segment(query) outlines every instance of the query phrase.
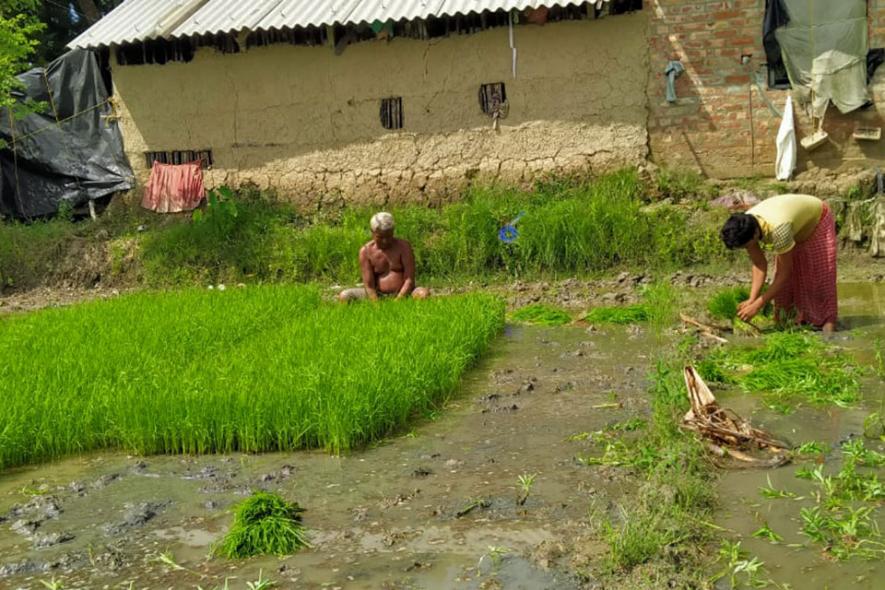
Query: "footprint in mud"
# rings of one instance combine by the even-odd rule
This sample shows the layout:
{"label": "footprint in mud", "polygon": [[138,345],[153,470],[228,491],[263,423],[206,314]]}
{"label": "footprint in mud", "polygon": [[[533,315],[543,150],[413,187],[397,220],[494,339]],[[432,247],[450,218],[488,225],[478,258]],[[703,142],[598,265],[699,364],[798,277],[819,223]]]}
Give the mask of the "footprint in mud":
{"label": "footprint in mud", "polygon": [[43,549],[56,546],[73,540],[75,538],[73,534],[66,532],[59,533],[53,533],[36,536],[34,539],[33,545],[35,549]]}
{"label": "footprint in mud", "polygon": [[124,505],[125,511],[123,518],[120,522],[107,524],[102,527],[107,534],[114,536],[119,535],[133,528],[137,528],[142,526],[154,518],[171,503],[167,502],[144,502],[136,504],[128,503]]}

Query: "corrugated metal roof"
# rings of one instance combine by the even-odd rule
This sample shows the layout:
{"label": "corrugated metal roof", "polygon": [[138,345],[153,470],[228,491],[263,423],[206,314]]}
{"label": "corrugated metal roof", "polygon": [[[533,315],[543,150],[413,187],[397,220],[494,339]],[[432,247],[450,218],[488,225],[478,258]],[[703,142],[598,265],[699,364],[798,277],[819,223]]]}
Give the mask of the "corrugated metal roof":
{"label": "corrugated metal roof", "polygon": [[71,48],[87,48],[135,42],[154,38],[170,36],[174,29],[208,0],[127,0],[67,45]]}
{"label": "corrugated metal roof", "polygon": [[212,34],[235,31],[246,29],[255,30],[260,22],[279,4],[281,0],[256,0],[245,2],[241,0],[209,0],[187,20],[174,30],[173,36],[188,36],[196,34]]}
{"label": "corrugated metal roof", "polygon": [[71,48],[85,48],[127,43],[162,37],[179,37],[211,33],[264,30],[393,20],[395,21],[502,10],[520,10],[530,7],[545,6],[550,7],[582,4],[582,0],[254,0],[248,3],[241,0],[125,0],[122,4],[69,44]]}

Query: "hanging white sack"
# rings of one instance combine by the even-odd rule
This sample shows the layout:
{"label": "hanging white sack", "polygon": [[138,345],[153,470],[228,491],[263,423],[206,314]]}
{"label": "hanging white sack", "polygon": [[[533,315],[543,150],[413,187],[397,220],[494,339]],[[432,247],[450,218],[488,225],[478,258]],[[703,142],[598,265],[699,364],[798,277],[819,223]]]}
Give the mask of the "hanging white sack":
{"label": "hanging white sack", "polygon": [[796,167],[797,159],[797,146],[794,119],[792,98],[789,93],[787,97],[782,120],[776,139],[777,154],[776,163],[776,177],[778,180],[785,181],[790,179]]}

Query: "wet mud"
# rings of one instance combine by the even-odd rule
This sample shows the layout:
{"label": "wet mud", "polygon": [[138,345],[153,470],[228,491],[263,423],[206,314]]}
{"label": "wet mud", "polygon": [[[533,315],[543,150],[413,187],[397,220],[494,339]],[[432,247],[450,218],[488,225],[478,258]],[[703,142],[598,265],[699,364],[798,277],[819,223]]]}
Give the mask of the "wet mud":
{"label": "wet mud", "polygon": [[[243,588],[262,573],[283,588],[326,589],[571,589],[603,587],[591,572],[607,551],[597,540],[592,515],[612,514],[642,486],[626,469],[581,465],[575,457],[592,449],[592,443],[575,436],[648,414],[648,372],[663,343],[637,327],[510,327],[436,418],[370,447],[338,458],[321,451],[256,455],[135,457],[120,453],[100,453],[0,473],[0,588],[42,589],[52,577],[71,588],[214,588],[229,579],[231,589]],[[750,536],[764,518],[778,532],[796,532],[798,509],[787,511],[758,495],[769,474],[774,485],[789,485],[795,465],[776,470],[724,472],[717,485],[722,508],[715,524],[744,539],[743,547],[764,560],[776,581],[798,588],[880,588],[885,575],[882,563],[858,562],[836,563],[813,550],[774,546]],[[312,547],[294,556],[233,562],[209,556],[231,522],[231,507],[257,489],[273,490],[304,506]],[[822,440],[832,443],[861,431],[863,419],[884,393],[869,390],[863,405],[853,409],[803,408],[789,416],[770,413],[753,397],[723,391],[723,401],[758,424],[795,442]],[[843,319],[849,330],[836,336],[840,343],[871,361],[873,339],[885,336],[885,288],[881,285],[846,286],[842,289]],[[537,477],[524,503],[518,477],[533,474]],[[827,458],[838,463],[838,452]]]}

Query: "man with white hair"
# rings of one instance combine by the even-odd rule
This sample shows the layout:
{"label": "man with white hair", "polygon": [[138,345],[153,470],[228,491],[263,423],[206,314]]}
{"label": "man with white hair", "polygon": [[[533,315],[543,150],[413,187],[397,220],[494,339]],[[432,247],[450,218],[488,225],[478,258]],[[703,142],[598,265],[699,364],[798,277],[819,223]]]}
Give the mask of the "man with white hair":
{"label": "man with white hair", "polygon": [[429,296],[429,289],[415,287],[415,263],[412,248],[408,241],[394,237],[394,217],[388,212],[378,212],[371,218],[370,225],[373,239],[361,248],[359,258],[363,284],[362,288],[344,290],[338,297],[341,302],[348,302],[363,299],[377,300],[380,296],[390,296],[400,299],[411,295],[414,299],[423,299]]}

